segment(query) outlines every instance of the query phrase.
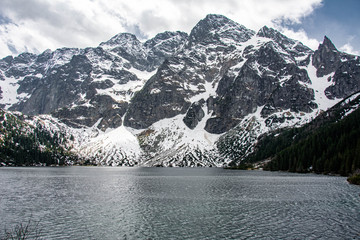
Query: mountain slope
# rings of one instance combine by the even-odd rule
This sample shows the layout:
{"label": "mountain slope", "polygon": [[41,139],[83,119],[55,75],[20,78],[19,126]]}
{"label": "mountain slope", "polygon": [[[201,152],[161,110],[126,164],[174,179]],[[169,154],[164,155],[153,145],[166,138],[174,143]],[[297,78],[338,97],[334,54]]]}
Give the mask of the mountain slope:
{"label": "mountain slope", "polygon": [[24,53],[16,57],[8,57],[0,60],[0,106],[8,110],[17,110],[29,115],[47,114],[54,118],[48,128],[61,128],[68,137],[73,136],[74,148],[81,158],[97,164],[117,165],[176,166],[221,166],[232,162],[239,163],[252,152],[259,136],[278,129],[302,126],[346,97],[360,90],[360,57],[339,52],[327,37],[315,52],[300,42],[289,38],[277,31],[266,26],[255,32],[223,16],[210,14],[198,23],[189,34],[178,32],[163,32],[142,44],[133,34],[122,33],[101,44],[97,48],[75,49],[67,48],[44,52],[39,55]]}
{"label": "mountain slope", "polygon": [[265,169],[274,170],[282,170],[296,172],[304,172],[313,171],[319,173],[335,173],[345,175],[355,172],[360,166],[360,102],[360,94],[358,93],[347,98],[325,112],[319,115],[316,119],[300,128],[294,129],[284,130],[279,133],[270,134],[260,139],[253,154],[245,161],[250,162],[257,162],[266,159],[272,159],[265,165]]}
{"label": "mountain slope", "polygon": [[19,113],[13,113],[1,110],[0,111],[0,164],[3,165],[17,166],[28,165],[63,165],[71,163],[78,160],[76,155],[70,151],[71,147],[71,144],[64,134],[59,131],[51,130],[44,128],[39,118],[30,118]]}
{"label": "mountain slope", "polygon": [[75,49],[59,49],[53,52],[47,51],[37,56],[25,53],[14,58],[8,57],[2,60],[0,64],[1,76],[4,81],[0,82],[1,96],[0,106],[5,109],[21,111],[26,114],[50,114],[67,120],[68,124],[92,126],[99,118],[103,118],[102,129],[121,126],[121,119],[133,94],[141,88],[165,57],[174,53],[177,48],[181,48],[187,36],[185,33],[178,32],[174,33],[166,33],[151,40],[157,44],[143,44],[133,35],[124,33],[115,36],[107,42],[100,44],[98,48]]}

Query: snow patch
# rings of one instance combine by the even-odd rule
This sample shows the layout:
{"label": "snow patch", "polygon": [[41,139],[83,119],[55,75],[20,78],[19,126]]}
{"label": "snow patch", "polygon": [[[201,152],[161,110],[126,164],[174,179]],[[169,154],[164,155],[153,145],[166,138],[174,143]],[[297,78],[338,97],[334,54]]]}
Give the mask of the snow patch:
{"label": "snow patch", "polygon": [[334,73],[331,73],[325,76],[321,77],[317,77],[316,73],[317,69],[313,66],[312,61],[312,59],[309,64],[305,69],[307,70],[311,83],[305,83],[308,87],[313,89],[314,91],[315,97],[315,101],[318,105],[318,109],[321,110],[325,111],[336,104],[342,100],[340,99],[336,99],[332,100],[328,98],[325,94],[325,90],[333,84],[331,81],[328,81],[329,77],[333,77]]}
{"label": "snow patch", "polygon": [[344,106],[354,100],[359,96],[360,96],[360,93],[357,93],[353,95],[348,98],[343,102],[342,101],[341,105]]}
{"label": "snow patch", "polygon": [[140,154],[141,150],[136,137],[127,130],[123,125],[115,129],[107,129],[106,132],[102,132],[96,137],[90,140],[85,146],[81,147],[82,152],[87,153],[93,154],[99,151],[104,152],[108,152],[113,149],[118,149],[126,153],[131,156],[136,156]]}
{"label": "snow patch", "polygon": [[[201,100],[201,99],[205,99],[205,100],[212,96],[216,96],[216,94],[217,84],[213,84],[215,83],[205,81],[205,82],[206,83],[202,84],[205,89],[203,92],[190,98],[190,101],[193,102],[197,102]],[[191,88],[189,89],[195,89],[193,88],[197,86],[191,85],[187,85]],[[198,87],[197,90],[198,92]]]}
{"label": "snow patch", "polygon": [[0,87],[2,92],[0,95],[1,96],[0,103],[1,104],[5,105],[4,109],[7,109],[13,105],[24,99],[28,97],[28,95],[26,94],[22,94],[18,96],[17,91],[19,87],[18,80],[12,77],[10,78],[5,77],[5,81],[0,81]]}
{"label": "snow patch", "polygon": [[[214,149],[216,149],[216,142],[221,135],[208,133],[204,129],[207,120],[211,117],[211,113],[207,111],[207,107],[202,107],[205,114],[203,118],[193,130],[189,128],[184,124],[183,119],[185,115],[181,114],[171,118],[161,120],[155,123],[146,130],[142,130],[138,135],[142,140],[143,144],[152,147],[156,146],[156,152],[146,152],[146,155],[142,157],[145,161],[140,163],[140,165],[147,166],[154,166],[158,164],[170,165],[174,165],[178,166],[184,164],[183,158],[189,154],[198,159],[195,161],[203,166],[222,166],[223,164],[218,158],[208,157],[202,158],[201,155],[209,156],[214,153]],[[192,161],[184,161],[189,165]],[[150,134],[143,134],[147,132]]]}
{"label": "snow patch", "polygon": [[153,88],[150,92],[150,94],[157,94],[161,92],[161,90],[157,88]]}
{"label": "snow patch", "polygon": [[141,80],[148,80],[155,74],[157,70],[155,70],[151,72],[145,71],[141,71],[133,67],[132,68],[128,70],[130,72],[134,74]]}

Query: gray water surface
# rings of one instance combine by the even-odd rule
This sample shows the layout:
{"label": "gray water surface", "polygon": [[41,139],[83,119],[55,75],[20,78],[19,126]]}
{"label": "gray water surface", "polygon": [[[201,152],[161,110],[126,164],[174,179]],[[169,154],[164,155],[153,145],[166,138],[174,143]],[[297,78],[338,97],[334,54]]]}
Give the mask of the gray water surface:
{"label": "gray water surface", "polygon": [[360,187],[347,184],[346,178],[308,174],[304,175],[278,172],[248,171],[236,171],[212,168],[121,168],[99,167],[60,167],[56,168],[0,168],[0,233],[30,219],[39,223],[42,239],[360,239]]}

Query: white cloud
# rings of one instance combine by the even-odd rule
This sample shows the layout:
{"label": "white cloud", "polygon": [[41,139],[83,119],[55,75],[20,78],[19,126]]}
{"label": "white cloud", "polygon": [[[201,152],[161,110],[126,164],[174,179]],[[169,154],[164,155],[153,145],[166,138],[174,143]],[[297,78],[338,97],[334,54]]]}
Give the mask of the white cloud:
{"label": "white cloud", "polygon": [[339,48],[341,51],[351,54],[356,55],[360,55],[360,52],[355,50],[353,46],[349,43],[346,44]]}
{"label": "white cloud", "polygon": [[275,19],[299,23],[303,17],[312,13],[315,8],[321,6],[321,0],[266,0],[225,0],[221,1],[215,0],[159,0],[155,1],[141,0],[58,0],[2,0],[0,11],[0,15],[8,19],[12,22],[5,25],[0,25],[0,58],[11,53],[7,43],[12,44],[19,53],[26,50],[34,52],[49,48],[53,49],[61,47],[76,47],[97,46],[100,42],[108,40],[114,35],[121,32],[133,32],[140,38],[152,37],[156,34],[168,30],[173,31],[178,30],[189,32],[196,23],[210,13],[222,14],[255,31],[265,25],[272,26]]}
{"label": "white cloud", "polygon": [[278,27],[277,29],[281,32],[288,37],[293,39],[298,40],[304,44],[305,45],[309,47],[313,50],[316,50],[318,47],[320,43],[319,41],[315,39],[309,38],[305,31],[302,29],[295,31],[294,30],[283,27]]}

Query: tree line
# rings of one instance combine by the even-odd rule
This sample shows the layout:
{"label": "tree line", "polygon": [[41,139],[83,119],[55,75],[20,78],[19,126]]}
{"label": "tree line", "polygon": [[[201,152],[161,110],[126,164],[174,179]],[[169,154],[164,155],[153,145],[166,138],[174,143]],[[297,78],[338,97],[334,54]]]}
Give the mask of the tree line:
{"label": "tree line", "polygon": [[64,143],[68,140],[60,133],[52,133],[40,125],[34,126],[28,124],[14,115],[2,111],[0,114],[0,161],[7,165],[20,166],[25,166],[41,164],[44,165],[65,165],[69,160],[73,160],[77,157],[73,155],[64,147]]}
{"label": "tree line", "polygon": [[360,166],[360,109],[356,110],[344,117],[344,111],[341,109],[332,113],[326,120],[322,119],[309,124],[303,127],[284,130],[264,136],[260,138],[255,152],[245,160],[245,162],[252,163],[261,161],[266,159],[270,160],[264,167],[265,170],[278,170],[305,173],[303,172],[329,173],[340,174],[345,176],[355,172]]}

